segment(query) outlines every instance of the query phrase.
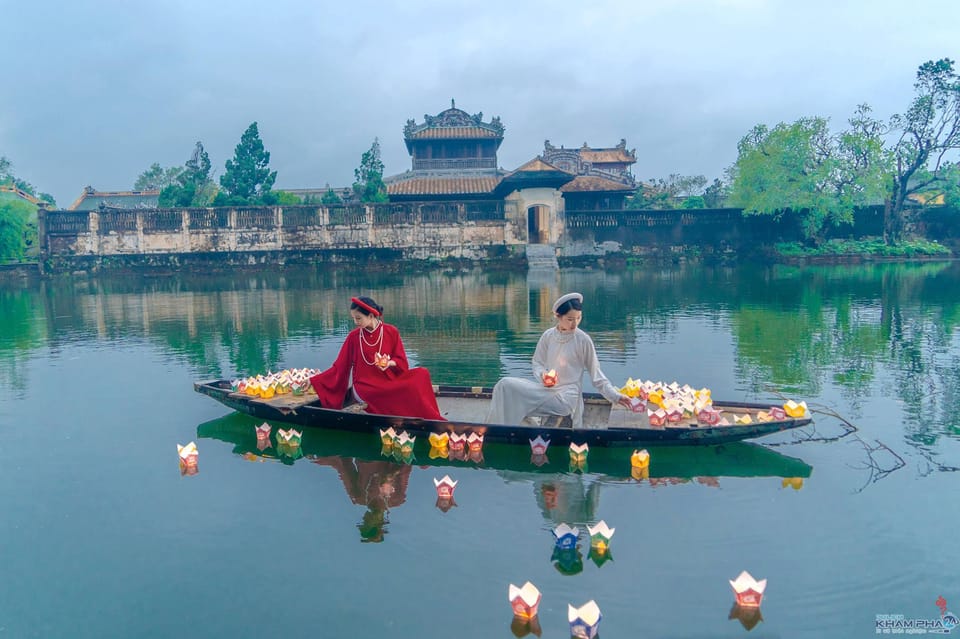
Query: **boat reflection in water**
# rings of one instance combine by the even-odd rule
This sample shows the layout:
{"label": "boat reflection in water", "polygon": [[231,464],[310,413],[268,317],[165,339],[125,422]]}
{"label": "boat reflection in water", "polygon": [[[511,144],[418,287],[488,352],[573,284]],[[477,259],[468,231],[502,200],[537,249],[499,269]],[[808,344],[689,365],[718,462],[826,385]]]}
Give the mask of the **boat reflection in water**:
{"label": "boat reflection in water", "polygon": [[[633,483],[655,489],[692,482],[715,487],[726,477],[774,477],[781,480],[789,478],[792,485],[810,477],[813,468],[799,459],[783,455],[760,445],[742,442],[720,446],[686,446],[650,448],[650,465],[639,474],[633,474],[630,448],[594,448],[590,451],[590,474],[570,473],[567,455],[532,459],[529,446],[485,443],[480,456],[454,454],[453,447],[446,456],[428,454],[429,444],[425,441],[417,443],[422,449],[416,463],[441,468],[470,466],[494,470],[506,480],[531,482],[535,499],[546,521],[580,526],[597,521],[600,484]],[[309,428],[304,433],[299,448],[305,460],[335,468],[351,500],[368,508],[359,527],[363,541],[383,541],[390,508],[404,503],[412,466],[409,459],[400,463],[382,455],[380,438],[371,434]],[[238,412],[202,424],[197,427],[197,437],[224,441],[234,445],[233,453],[241,456],[259,455],[268,458],[274,453],[258,449],[255,428],[261,422]],[[576,569],[577,559],[573,558],[562,567]],[[294,463],[290,456],[282,456],[283,463]]]}

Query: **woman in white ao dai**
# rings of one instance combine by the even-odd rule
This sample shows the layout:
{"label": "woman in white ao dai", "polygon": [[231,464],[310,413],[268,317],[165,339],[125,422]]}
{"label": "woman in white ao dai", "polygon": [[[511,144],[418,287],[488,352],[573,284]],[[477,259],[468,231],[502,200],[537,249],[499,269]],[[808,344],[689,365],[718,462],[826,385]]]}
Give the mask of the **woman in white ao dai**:
{"label": "woman in white ao dai", "polygon": [[525,418],[552,415],[571,416],[574,428],[582,428],[583,422],[582,375],[587,372],[593,385],[609,402],[629,406],[629,399],[615,388],[601,370],[592,339],[578,327],[582,317],[582,294],[569,292],[554,303],[553,309],[558,325],[545,331],[539,340],[532,361],[533,379],[507,377],[500,380],[494,388],[490,410],[486,419],[486,423],[509,424],[520,424]]}

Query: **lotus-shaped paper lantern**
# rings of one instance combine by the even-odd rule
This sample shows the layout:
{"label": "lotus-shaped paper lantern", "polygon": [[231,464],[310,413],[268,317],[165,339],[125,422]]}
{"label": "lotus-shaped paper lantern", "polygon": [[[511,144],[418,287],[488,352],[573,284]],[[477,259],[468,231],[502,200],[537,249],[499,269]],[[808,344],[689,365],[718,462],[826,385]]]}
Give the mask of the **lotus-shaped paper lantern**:
{"label": "lotus-shaped paper lantern", "polygon": [[528,581],[521,588],[509,583],[508,592],[508,598],[515,616],[526,618],[536,617],[541,599],[541,594],[539,590],[535,585]]}
{"label": "lotus-shaped paper lantern", "polygon": [[783,405],[783,409],[788,416],[795,418],[801,418],[805,416],[807,412],[807,407],[805,401],[797,403],[792,400],[790,400]]}
{"label": "lotus-shaped paper lantern", "polygon": [[720,411],[712,406],[704,406],[697,414],[697,419],[700,424],[712,426],[719,423],[721,415]]}
{"label": "lotus-shaped paper lantern", "polygon": [[634,468],[648,468],[650,463],[650,453],[645,449],[640,450],[635,450],[631,456],[631,466]]}
{"label": "lotus-shaped paper lantern", "polygon": [[388,427],[386,430],[380,429],[380,433],[381,441],[382,445],[387,448],[392,448],[397,435],[396,431],[392,427]]}
{"label": "lotus-shaped paper lantern", "polygon": [[533,455],[545,455],[551,440],[546,440],[541,436],[539,435],[534,439],[529,440],[531,451]]}
{"label": "lotus-shaped paper lantern", "polygon": [[639,383],[631,378],[628,378],[624,386],[619,389],[621,393],[631,398],[639,398],[641,388]]}
{"label": "lotus-shaped paper lantern", "polygon": [[615,531],[615,528],[609,528],[603,519],[592,527],[588,525],[587,527],[591,542],[591,547],[597,548],[601,552],[605,552],[609,546],[610,541]]}
{"label": "lotus-shaped paper lantern", "polygon": [[769,409],[769,413],[771,417],[775,420],[782,420],[786,418],[786,411],[782,407],[774,406]]}
{"label": "lotus-shaped paper lantern", "polygon": [[782,488],[790,487],[796,490],[800,490],[803,486],[804,481],[802,477],[793,477],[789,478],[782,478]]}
{"label": "lotus-shaped paper lantern", "polygon": [[555,538],[555,545],[561,549],[570,549],[576,546],[579,534],[579,528],[569,526],[565,523],[560,523],[553,531]]}
{"label": "lotus-shaped paper lantern", "polygon": [[438,497],[445,498],[449,498],[453,497],[455,488],[458,482],[458,481],[451,479],[447,474],[441,479],[439,480],[435,478],[433,479],[436,489]]}
{"label": "lotus-shaped paper lantern", "polygon": [[277,440],[278,444],[282,444],[290,448],[297,448],[301,445],[302,432],[292,428],[288,430],[278,429],[277,434]]}
{"label": "lotus-shaped paper lantern", "polygon": [[440,448],[431,446],[427,456],[431,459],[446,459],[450,458],[450,452],[449,448],[445,447]]}
{"label": "lotus-shaped paper lantern", "polygon": [[729,582],[734,591],[737,605],[748,607],[755,607],[760,606],[767,582],[766,578],[757,582],[747,571],[742,571],[736,579]]}
{"label": "lotus-shaped paper lantern", "polygon": [[262,442],[269,445],[271,429],[271,425],[265,422],[260,425],[255,427],[255,433],[258,444]]}
{"label": "lotus-shaped paper lantern", "polygon": [[467,443],[468,447],[471,452],[478,452],[482,450],[484,438],[484,434],[479,434],[475,432],[471,432],[467,438]]}
{"label": "lotus-shaped paper lantern", "polygon": [[399,451],[402,456],[412,455],[414,448],[416,438],[409,435],[406,431],[401,431],[394,441],[394,448]]}
{"label": "lotus-shaped paper lantern", "polygon": [[465,447],[467,440],[467,435],[463,435],[455,433],[450,433],[449,438],[449,448],[453,451],[463,451]]}
{"label": "lotus-shaped paper lantern", "polygon": [[391,364],[391,355],[377,352],[374,357],[374,364],[382,370],[386,370]]}
{"label": "lotus-shaped paper lantern", "polygon": [[573,605],[568,604],[568,618],[571,636],[580,639],[592,639],[597,635],[598,629],[602,616],[599,607],[593,599],[576,609]]}
{"label": "lotus-shaped paper lantern", "polygon": [[571,462],[578,465],[582,465],[586,462],[589,451],[589,446],[587,443],[581,444],[577,444],[572,442],[569,446],[569,453]]}
{"label": "lotus-shaped paper lantern", "polygon": [[665,425],[667,421],[667,413],[662,408],[655,410],[648,408],[647,410],[647,414],[650,425],[656,427],[661,427]]}
{"label": "lotus-shaped paper lantern", "polygon": [[198,450],[195,442],[191,441],[186,445],[177,445],[179,460],[179,464],[182,470],[196,469],[198,466]]}
{"label": "lotus-shaped paper lantern", "polygon": [[431,448],[436,448],[443,449],[448,447],[449,441],[449,433],[429,433],[428,440]]}
{"label": "lotus-shaped paper lantern", "polygon": [[545,372],[542,377],[543,385],[546,387],[552,387],[556,385],[558,378],[556,370],[552,369]]}

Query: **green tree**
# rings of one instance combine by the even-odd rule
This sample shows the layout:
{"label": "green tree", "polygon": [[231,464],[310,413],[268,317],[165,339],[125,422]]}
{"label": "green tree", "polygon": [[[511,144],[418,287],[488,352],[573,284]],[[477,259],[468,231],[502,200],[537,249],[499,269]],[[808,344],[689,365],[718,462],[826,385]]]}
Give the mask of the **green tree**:
{"label": "green tree", "polygon": [[321,198],[320,203],[325,206],[334,206],[343,204],[343,200],[332,188],[328,183],[326,186],[327,190]]}
{"label": "green tree", "polygon": [[216,186],[210,177],[211,163],[202,143],[198,141],[190,158],[179,171],[175,182],[162,189],[159,198],[159,205],[163,207],[198,207],[210,205],[216,194]]}
{"label": "green tree", "polygon": [[231,204],[262,203],[267,198],[276,179],[278,172],[269,170],[270,153],[265,150],[258,131],[257,122],[253,122],[242,135],[240,142],[236,147],[234,158],[226,161],[226,172],[219,178],[222,190],[217,196],[213,203]]}
{"label": "green tree", "polygon": [[170,167],[165,169],[158,163],[153,163],[150,167],[139,175],[133,187],[134,191],[155,190],[162,190],[167,187],[172,185],[177,184],[179,175],[183,172],[183,167]]}
{"label": "green tree", "polygon": [[22,260],[29,242],[30,221],[36,214],[36,207],[30,203],[17,198],[5,198],[0,200],[0,261],[6,262]]}
{"label": "green tree", "polygon": [[355,171],[355,181],[353,185],[353,191],[362,202],[384,202],[388,201],[386,186],[383,180],[384,166],[381,157],[379,141],[376,137],[370,149],[362,155],[360,165]]}
{"label": "green tree", "polygon": [[915,84],[916,95],[905,113],[891,117],[891,129],[900,134],[893,148],[894,167],[889,183],[889,192],[885,203],[884,226],[885,240],[895,242],[903,236],[905,219],[904,212],[908,196],[923,193],[951,172],[947,155],[960,148],[960,79],[954,69],[954,61],[946,58],[935,61],[927,61],[919,67]]}

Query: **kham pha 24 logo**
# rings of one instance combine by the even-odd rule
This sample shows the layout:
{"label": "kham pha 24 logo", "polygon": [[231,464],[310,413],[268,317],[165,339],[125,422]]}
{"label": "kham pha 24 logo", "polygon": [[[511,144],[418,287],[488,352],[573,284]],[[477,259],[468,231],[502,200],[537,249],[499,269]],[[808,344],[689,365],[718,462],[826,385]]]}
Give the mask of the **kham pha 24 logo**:
{"label": "kham pha 24 logo", "polygon": [[926,619],[919,618],[909,619],[901,614],[876,614],[876,634],[908,634],[912,635],[923,634],[951,634],[952,630],[960,625],[960,618],[947,610],[947,601],[940,595],[935,603],[940,611],[940,618]]}

